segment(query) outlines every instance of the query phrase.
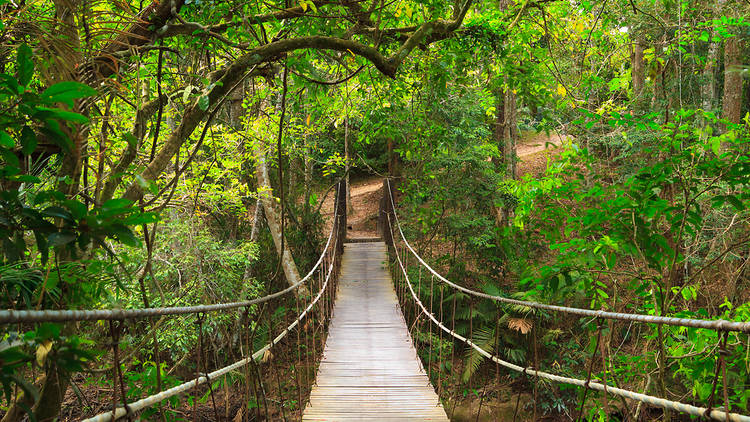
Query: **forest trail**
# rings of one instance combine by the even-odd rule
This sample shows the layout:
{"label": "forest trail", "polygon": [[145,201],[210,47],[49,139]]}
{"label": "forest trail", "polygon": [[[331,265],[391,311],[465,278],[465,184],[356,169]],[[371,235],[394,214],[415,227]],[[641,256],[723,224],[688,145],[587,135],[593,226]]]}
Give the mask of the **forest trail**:
{"label": "forest trail", "polygon": [[405,321],[386,264],[388,260],[385,242],[345,243],[336,302],[322,359],[310,397],[310,401],[304,412],[303,421],[406,421],[410,420],[429,421],[448,421],[446,414],[420,362]]}
{"label": "forest trail", "polygon": [[348,226],[352,228],[347,231],[347,235],[351,238],[376,238],[380,236],[377,230],[377,218],[379,207],[379,202],[382,195],[383,178],[376,176],[353,182],[351,185],[351,203],[352,207],[348,216]]}
{"label": "forest trail", "polygon": [[519,161],[517,165],[517,175],[519,178],[526,174],[539,175],[546,170],[547,160],[547,155],[558,153],[561,146],[569,138],[565,135],[561,135],[556,132],[552,132],[548,135],[545,133],[538,133],[534,131],[521,131],[521,137],[517,142],[516,151]]}
{"label": "forest trail", "polygon": [[[364,178],[351,180],[351,208],[348,215],[348,226],[347,235],[351,238],[376,238],[380,236],[377,230],[377,216],[383,181],[382,176],[370,176]],[[568,137],[555,133],[546,134],[533,131],[523,131],[517,145],[517,155],[519,159],[517,170],[519,178],[526,174],[538,175],[545,171],[547,163],[547,155],[558,153],[561,145]],[[329,193],[321,210],[332,210],[333,205],[333,194]],[[323,211],[323,216],[326,221],[326,229],[330,228],[332,213]]]}
{"label": "forest trail", "polygon": [[[351,228],[346,231],[349,238],[378,238],[380,235],[377,230],[377,217],[379,206],[379,202],[382,195],[381,189],[383,184],[383,180],[381,176],[372,176],[357,180],[351,180],[351,206],[347,219],[347,225]],[[330,229],[332,222],[332,212],[326,211],[333,209],[334,195],[332,191],[325,199],[322,209],[322,213],[323,217],[326,221],[326,230]]]}

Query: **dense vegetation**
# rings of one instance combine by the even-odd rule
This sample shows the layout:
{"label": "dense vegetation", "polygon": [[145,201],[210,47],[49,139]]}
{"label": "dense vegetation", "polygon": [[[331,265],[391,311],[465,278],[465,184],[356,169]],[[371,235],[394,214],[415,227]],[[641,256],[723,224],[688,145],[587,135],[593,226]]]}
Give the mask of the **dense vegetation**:
{"label": "dense vegetation", "polygon": [[[750,321],[750,110],[748,2],[740,0],[616,1],[286,1],[256,2],[196,0],[154,2],[57,0],[50,2],[0,1],[0,306],[4,309],[76,309],[174,306],[254,298],[296,282],[318,258],[331,214],[332,184],[387,173],[398,185],[399,212],[408,236],[450,280],[491,294],[619,312]],[[704,330],[603,321],[600,341],[593,321],[506,307],[461,296],[457,301],[459,330],[507,360],[581,377],[595,348],[603,359],[593,367],[593,376],[636,391],[701,404],[713,399],[718,374],[717,404],[726,401],[739,413],[750,413],[750,336]],[[108,377],[110,327],[95,323],[4,324],[0,332],[0,377],[3,421],[52,420],[89,390],[116,388]],[[123,369],[131,401],[195,375],[195,318],[165,318],[132,323],[122,335]],[[512,373],[495,380],[495,368],[473,351],[427,334],[425,325],[415,338],[422,354],[463,354],[463,365],[443,367],[447,402],[462,396],[535,392],[527,402],[536,417],[575,419],[581,391],[564,385],[542,384]],[[680,420],[683,416],[641,406],[629,406],[592,392],[584,416],[591,420]],[[203,322],[216,366],[232,361],[222,350],[237,348],[235,316],[216,313]],[[517,148],[531,139],[559,144],[540,167],[518,158]],[[87,403],[65,417],[91,416]],[[279,303],[279,318],[293,303]],[[168,413],[162,417],[181,419],[186,413]],[[174,409],[198,399],[169,403]]]}

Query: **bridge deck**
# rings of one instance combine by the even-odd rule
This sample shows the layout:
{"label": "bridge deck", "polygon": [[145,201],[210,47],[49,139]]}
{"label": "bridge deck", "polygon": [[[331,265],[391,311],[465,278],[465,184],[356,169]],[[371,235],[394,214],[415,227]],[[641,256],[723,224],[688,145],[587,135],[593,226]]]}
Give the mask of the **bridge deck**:
{"label": "bridge deck", "polygon": [[392,420],[449,421],[418,358],[400,309],[387,267],[386,245],[382,242],[346,243],[336,302],[322,361],[317,374],[317,383],[312,390],[309,403],[304,412],[303,421],[387,421]]}

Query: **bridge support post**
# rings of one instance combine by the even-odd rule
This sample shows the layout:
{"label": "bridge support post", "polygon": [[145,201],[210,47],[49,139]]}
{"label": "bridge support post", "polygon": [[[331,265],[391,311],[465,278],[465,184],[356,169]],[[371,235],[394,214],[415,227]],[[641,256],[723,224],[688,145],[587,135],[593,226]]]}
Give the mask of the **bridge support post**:
{"label": "bridge support post", "polygon": [[336,205],[337,220],[336,224],[338,224],[337,230],[338,246],[339,252],[343,251],[343,244],[346,239],[347,231],[347,212],[346,193],[347,189],[346,180],[344,177],[337,185],[336,192]]}
{"label": "bridge support post", "polygon": [[392,233],[389,226],[389,216],[391,222],[393,222],[394,216],[394,212],[391,200],[391,195],[393,195],[393,186],[389,179],[384,179],[383,182],[382,192],[383,194],[380,203],[378,219],[379,230],[382,236],[383,240],[389,248],[394,247],[393,242]]}

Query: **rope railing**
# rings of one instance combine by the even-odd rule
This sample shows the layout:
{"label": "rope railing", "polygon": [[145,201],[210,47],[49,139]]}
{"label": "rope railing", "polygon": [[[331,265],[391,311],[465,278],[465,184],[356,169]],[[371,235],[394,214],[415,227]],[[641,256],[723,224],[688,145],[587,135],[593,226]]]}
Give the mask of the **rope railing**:
{"label": "rope railing", "polygon": [[[734,413],[729,413],[721,410],[705,408],[635,392],[630,390],[615,387],[596,381],[578,379],[554,374],[529,367],[523,367],[504,360],[483,349],[471,340],[457,333],[443,324],[433,313],[428,310],[419,298],[413,287],[406,268],[398,252],[398,248],[393,247],[394,255],[413,299],[420,309],[422,314],[426,316],[443,331],[469,346],[485,357],[504,367],[527,375],[549,380],[554,382],[570,384],[638,401],[655,406],[700,417],[708,417],[715,420],[737,422],[750,422],[750,417]],[[390,214],[387,218],[390,227]]]}
{"label": "rope railing", "polygon": [[[331,229],[321,253],[311,270],[302,278],[283,290],[250,300],[202,305],[125,309],[47,310],[0,310],[0,324],[108,320],[111,335],[113,392],[109,409],[84,421],[109,421],[124,417],[133,418],[134,414],[157,404],[161,419],[165,418],[163,401],[207,384],[215,416],[219,418],[213,388],[213,380],[241,368],[245,367],[245,402],[250,403],[251,391],[255,394],[257,419],[263,407],[268,420],[272,411],[270,403],[279,403],[274,408],[287,420],[285,408],[291,402],[285,401],[279,378],[281,367],[273,364],[274,359],[290,364],[283,370],[292,370],[297,393],[297,410],[287,410],[302,417],[303,396],[309,382],[307,371],[299,369],[314,365],[323,346],[325,327],[332,314],[336,283],[338,279],[337,270],[343,250],[342,243],[346,235],[346,221],[345,182],[340,180],[337,184]],[[155,335],[153,316],[194,314],[198,340],[195,349],[196,362],[194,378],[168,389],[162,388],[159,344]],[[126,319],[150,318],[153,335],[157,393],[130,403],[127,402],[127,390],[121,365],[120,340]],[[204,338],[204,323],[206,313],[242,308],[239,337],[239,360],[209,373]],[[276,316],[267,311],[266,306],[252,309],[251,305],[267,303],[304,287],[306,282],[317,287],[318,293],[313,297],[306,295],[295,295],[296,307],[293,320],[274,338]],[[292,355],[282,355],[276,359],[269,351],[293,331],[297,331],[296,363]],[[260,366],[270,361],[264,372],[276,376],[278,400],[268,401]],[[253,352],[253,340],[259,327],[268,338],[267,344]],[[196,399],[191,407],[193,416],[197,415]],[[307,318],[304,328],[300,323]],[[301,383],[300,375],[306,379]]]}
{"label": "rope railing", "polygon": [[[267,351],[277,344],[293,330],[299,324],[318,302],[328,287],[331,276],[336,265],[336,258],[338,254],[333,253],[324,284],[314,299],[300,315],[269,343],[255,352],[250,356],[205,375],[179,385],[172,388],[117,408],[113,411],[104,412],[81,422],[109,422],[147,408],[176,395],[183,393],[246,365],[263,357]],[[338,235],[334,241],[334,250],[336,250],[339,242]],[[334,224],[331,234],[335,231],[336,224]]]}
{"label": "rope railing", "polygon": [[414,257],[436,278],[446,284],[467,294],[507,304],[522,306],[537,309],[542,309],[589,317],[665,325],[711,329],[719,331],[734,331],[750,334],[750,322],[742,322],[719,319],[711,320],[688,318],[666,317],[662,316],[613,312],[546,304],[538,302],[513,299],[479,292],[456,284],[447,279],[433,269],[425,260],[420,257],[407,240],[402,230],[395,207],[390,180],[386,179],[387,190],[393,215],[401,240]]}
{"label": "rope railing", "polygon": [[[177,307],[163,307],[128,309],[99,309],[77,310],[0,310],[0,324],[7,324],[23,322],[60,322],[73,321],[120,320],[142,318],[157,316],[191,314],[213,312],[241,308],[266,302],[284,295],[297,289],[310,279],[322,262],[328,251],[337,224],[333,224],[323,251],[315,264],[304,278],[280,291],[258,298],[250,300],[224,303]],[[336,221],[336,211],[334,211],[334,221]]]}

